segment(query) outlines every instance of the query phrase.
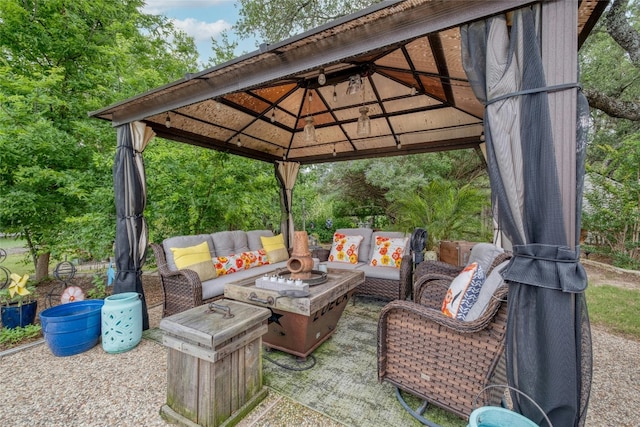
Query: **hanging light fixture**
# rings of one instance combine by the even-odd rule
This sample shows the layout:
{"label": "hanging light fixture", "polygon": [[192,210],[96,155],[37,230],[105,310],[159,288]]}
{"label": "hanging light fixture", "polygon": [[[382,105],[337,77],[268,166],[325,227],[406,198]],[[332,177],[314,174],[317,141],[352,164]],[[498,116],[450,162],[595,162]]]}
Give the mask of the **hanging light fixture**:
{"label": "hanging light fixture", "polygon": [[165,119],[165,124],[166,128],[170,128],[171,126],[171,120],[169,115],[167,112],[166,121]]}
{"label": "hanging light fixture", "polygon": [[326,84],[326,76],[324,73],[324,69],[320,69],[320,72],[317,79],[319,85],[323,85]]}
{"label": "hanging light fixture", "polygon": [[413,85],[410,90],[410,95],[412,96],[416,95],[417,91],[417,90]]}
{"label": "hanging light fixture", "polygon": [[350,95],[357,94],[360,90],[362,83],[361,75],[357,74],[349,77],[349,81],[347,89],[347,94]]}
{"label": "hanging light fixture", "polygon": [[336,85],[334,85],[333,88],[333,96],[332,98],[334,103],[337,102],[337,98]]}
{"label": "hanging light fixture", "polygon": [[304,136],[305,142],[314,142],[316,141],[316,137],[315,128],[313,122],[313,117],[308,116],[305,120],[306,120],[306,124],[304,127]]}
{"label": "hanging light fixture", "polygon": [[371,128],[370,122],[370,118],[368,116],[368,111],[369,111],[368,107],[363,106],[359,108],[360,115],[357,124],[357,136],[369,136]]}
{"label": "hanging light fixture", "polygon": [[333,146],[333,154],[332,152],[333,157],[336,157],[337,153],[336,152],[336,147],[334,143]]}
{"label": "hanging light fixture", "polygon": [[397,149],[401,149],[402,148],[401,146],[401,142],[399,137],[398,136],[396,140],[397,142]]}
{"label": "hanging light fixture", "polygon": [[273,108],[271,117],[270,119],[271,123],[274,123],[276,119],[276,108]]}
{"label": "hanging light fixture", "polygon": [[236,143],[238,147],[241,147],[242,145],[240,138],[238,136],[237,142],[238,143]]}
{"label": "hanging light fixture", "polygon": [[359,109],[360,115],[357,122],[357,135],[364,137],[369,135],[371,130],[370,118],[368,117],[369,107],[364,106],[364,102],[365,94],[364,86],[362,83],[362,105]]}
{"label": "hanging light fixture", "polygon": [[313,122],[313,118],[310,114],[310,105],[312,101],[312,95],[310,91],[309,93],[307,111],[306,124],[304,127],[304,138],[305,142],[316,142],[316,137],[315,128]]}

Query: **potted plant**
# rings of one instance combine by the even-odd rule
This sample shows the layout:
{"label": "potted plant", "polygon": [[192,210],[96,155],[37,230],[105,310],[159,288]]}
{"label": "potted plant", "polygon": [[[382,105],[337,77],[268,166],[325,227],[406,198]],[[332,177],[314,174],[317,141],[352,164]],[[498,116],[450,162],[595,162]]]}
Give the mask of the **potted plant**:
{"label": "potted plant", "polygon": [[0,290],[0,313],[3,327],[12,329],[18,327],[23,327],[30,324],[33,324],[35,319],[37,306],[37,298],[35,292],[35,287],[28,285],[29,275],[26,274],[22,277],[17,274],[10,274],[11,283],[7,289]]}

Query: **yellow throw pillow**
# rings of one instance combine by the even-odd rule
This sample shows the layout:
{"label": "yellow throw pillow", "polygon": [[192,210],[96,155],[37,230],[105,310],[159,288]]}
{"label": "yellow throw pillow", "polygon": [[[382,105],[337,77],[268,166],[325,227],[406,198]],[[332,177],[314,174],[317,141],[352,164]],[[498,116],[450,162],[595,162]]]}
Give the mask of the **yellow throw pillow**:
{"label": "yellow throw pillow", "polygon": [[284,243],[283,234],[278,234],[277,236],[269,237],[261,236],[261,242],[265,251],[267,252],[267,256],[270,264],[288,260],[289,258],[289,254],[287,249]]}
{"label": "yellow throw pillow", "polygon": [[178,269],[189,269],[195,271],[202,281],[210,280],[216,277],[216,273],[207,242],[206,241],[194,246],[183,248],[170,248],[174,257],[174,261]]}

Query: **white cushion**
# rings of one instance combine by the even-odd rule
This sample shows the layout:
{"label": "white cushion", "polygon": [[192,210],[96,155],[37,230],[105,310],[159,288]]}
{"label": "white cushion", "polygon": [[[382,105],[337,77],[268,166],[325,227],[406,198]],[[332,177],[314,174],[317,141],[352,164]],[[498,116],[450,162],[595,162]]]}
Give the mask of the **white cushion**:
{"label": "white cushion", "polygon": [[504,253],[504,249],[500,248],[493,244],[489,243],[478,243],[473,246],[469,257],[468,264],[476,262],[482,267],[484,272],[488,272],[495,258],[500,254]]}
{"label": "white cushion", "polygon": [[501,271],[505,268],[509,261],[507,260],[495,267],[486,279],[480,290],[480,292],[477,299],[465,317],[465,321],[470,321],[475,320],[483,314],[489,304],[494,293],[499,287],[505,284],[501,275]]}
{"label": "white cushion", "polygon": [[271,230],[252,230],[247,232],[247,239],[250,252],[264,248],[263,247],[260,237],[264,236],[265,237],[273,237],[274,235]]}

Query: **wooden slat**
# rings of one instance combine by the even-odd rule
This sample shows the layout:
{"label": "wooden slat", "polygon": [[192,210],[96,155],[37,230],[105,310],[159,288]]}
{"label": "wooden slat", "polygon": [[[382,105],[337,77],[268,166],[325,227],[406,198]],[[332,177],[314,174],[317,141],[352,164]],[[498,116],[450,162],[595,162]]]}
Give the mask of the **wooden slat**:
{"label": "wooden slat", "polygon": [[211,312],[206,304],[162,319],[160,323],[160,328],[167,333],[207,347],[213,348],[248,329],[253,325],[267,319],[270,315],[269,311],[255,306],[236,301],[224,300],[218,300],[218,304],[230,307],[234,317],[226,319],[221,312]]}
{"label": "wooden slat", "polygon": [[[310,287],[311,296],[307,298],[279,298],[277,291],[255,288],[255,280],[261,276],[255,276],[225,285],[225,297],[267,307],[276,308],[283,311],[309,316],[336,299],[354,289],[364,282],[364,272],[356,270],[343,270],[333,269],[328,271],[328,281],[323,284]],[[250,300],[250,296],[253,292],[261,300],[273,299],[274,304],[264,304]]]}

